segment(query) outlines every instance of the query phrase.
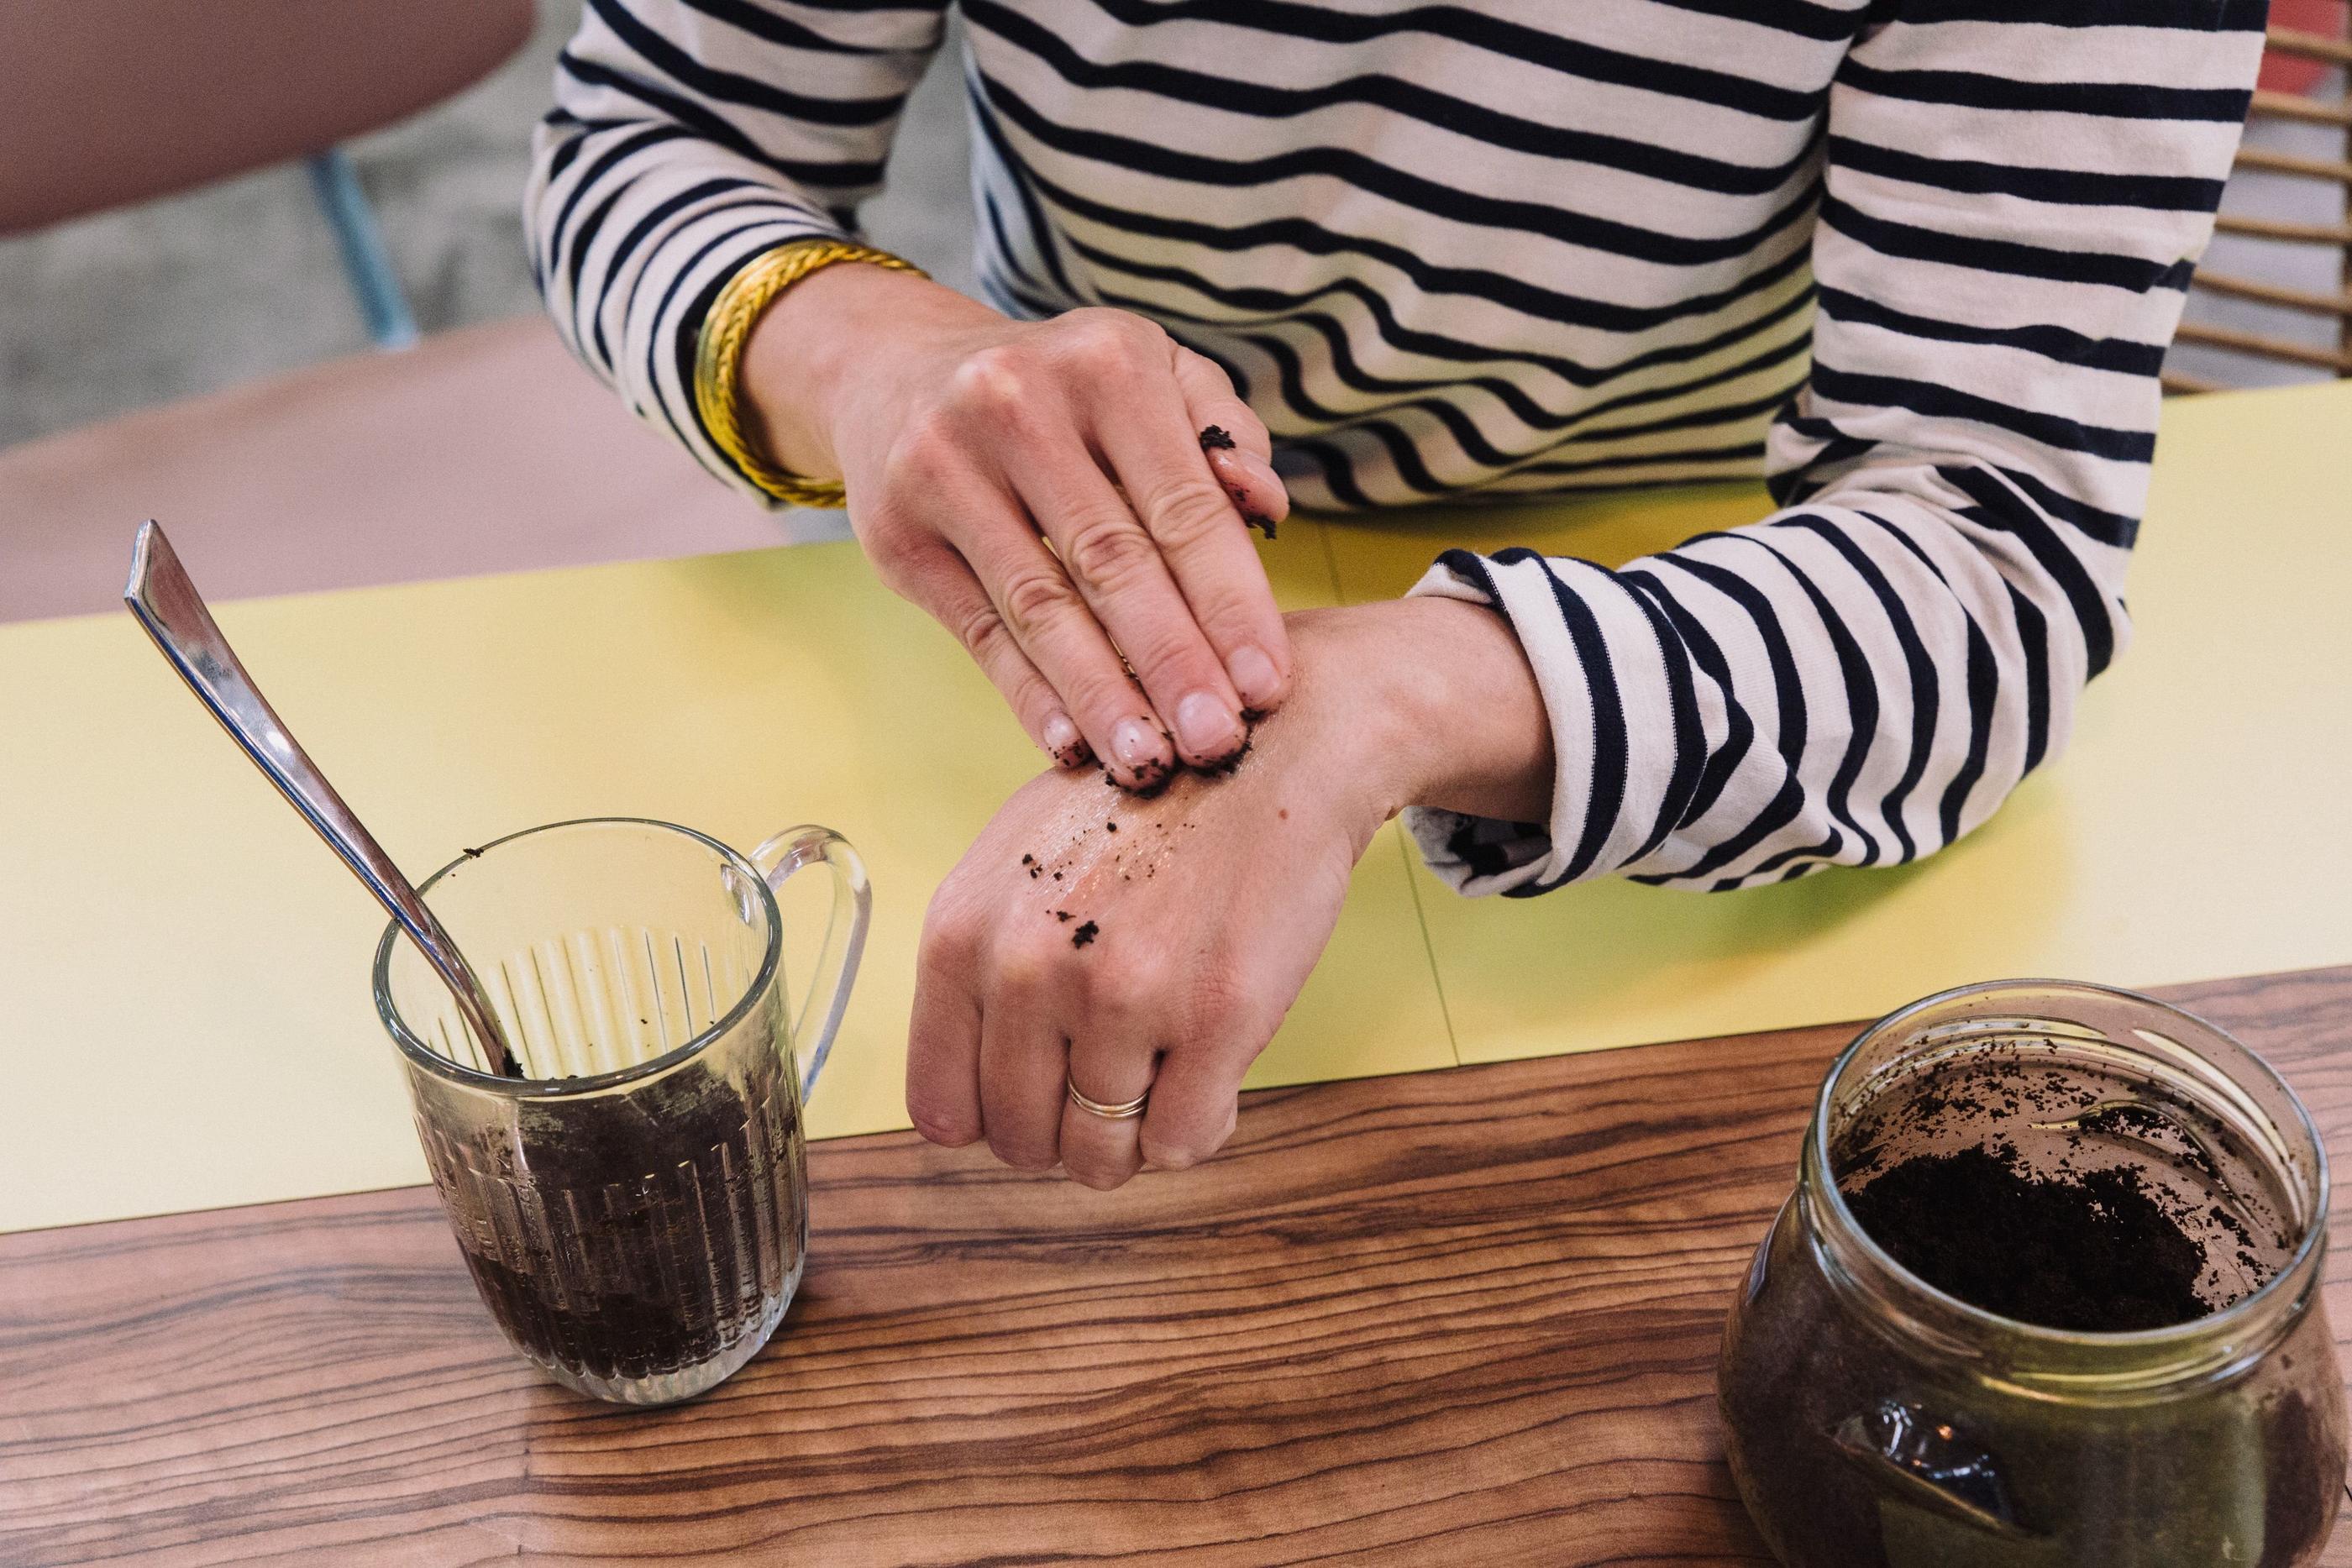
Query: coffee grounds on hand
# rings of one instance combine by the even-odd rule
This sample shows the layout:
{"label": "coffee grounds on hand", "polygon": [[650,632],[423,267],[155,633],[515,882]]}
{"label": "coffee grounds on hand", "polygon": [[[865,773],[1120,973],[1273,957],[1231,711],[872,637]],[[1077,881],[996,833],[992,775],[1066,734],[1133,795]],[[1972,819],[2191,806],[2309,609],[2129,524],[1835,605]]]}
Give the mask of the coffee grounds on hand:
{"label": "coffee grounds on hand", "polygon": [[2204,1252],[2150,1192],[2138,1169],[2126,1166],[2063,1177],[2032,1176],[2014,1155],[1995,1145],[1906,1158],[1844,1198],[1864,1230],[1905,1268],[1937,1288],[1974,1306],[2011,1319],[2063,1330],[2114,1333],[2150,1329],[2192,1321],[2215,1310],[2196,1290]]}
{"label": "coffee grounds on hand", "polygon": [[[1272,519],[1247,507],[1244,497],[1237,490],[1228,486],[1228,493],[1240,511],[1245,526],[1261,530],[1270,541],[1276,537],[1276,526]],[[1203,452],[1235,449],[1236,443],[1230,434],[1218,425],[1210,423],[1200,432],[1198,439]]]}
{"label": "coffee grounds on hand", "polygon": [[1153,800],[1164,793],[1179,778],[1188,774],[1206,778],[1226,778],[1239,769],[1255,747],[1254,726],[1265,716],[1244,712],[1245,734],[1241,747],[1231,755],[1214,763],[1191,764],[1179,759],[1174,768],[1153,763],[1134,786],[1124,785],[1114,774],[1107,770],[1101,774],[1105,784],[1139,800]]}

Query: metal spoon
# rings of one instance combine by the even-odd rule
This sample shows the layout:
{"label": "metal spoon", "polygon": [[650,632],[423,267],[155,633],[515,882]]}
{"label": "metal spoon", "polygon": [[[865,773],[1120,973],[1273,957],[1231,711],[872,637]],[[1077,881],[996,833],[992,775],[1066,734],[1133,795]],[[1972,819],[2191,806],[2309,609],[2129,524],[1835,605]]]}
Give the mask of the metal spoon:
{"label": "metal spoon", "polygon": [[420,895],[316,768],[253,684],[156,522],[149,519],[139,530],[124,598],[127,606],[192,689],[242,748],[385,907],[442,977],[496,1072],[513,1079],[524,1076],[497,1022],[496,1012],[467,962]]}

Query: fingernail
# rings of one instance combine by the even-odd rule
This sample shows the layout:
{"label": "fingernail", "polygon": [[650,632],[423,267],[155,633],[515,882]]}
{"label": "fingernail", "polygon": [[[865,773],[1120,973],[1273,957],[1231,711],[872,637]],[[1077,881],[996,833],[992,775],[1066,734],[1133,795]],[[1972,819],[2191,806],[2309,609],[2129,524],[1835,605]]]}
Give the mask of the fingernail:
{"label": "fingernail", "polygon": [[1043,742],[1049,753],[1066,766],[1072,766],[1081,759],[1082,737],[1074,722],[1065,714],[1055,713],[1047,719],[1043,727]]}
{"label": "fingernail", "polygon": [[1114,730],[1113,740],[1117,759],[1133,772],[1164,764],[1166,758],[1161,736],[1155,728],[1137,717],[1121,720]]}
{"label": "fingernail", "polygon": [[1234,710],[1209,692],[1195,692],[1181,698],[1176,711],[1176,729],[1185,749],[1198,758],[1223,758],[1242,737],[1240,723]]}
{"label": "fingernail", "polygon": [[1254,708],[1264,708],[1272,703],[1279,685],[1279,676],[1270,658],[1255,645],[1245,645],[1234,651],[1226,661],[1229,674],[1244,705]]}
{"label": "fingernail", "polygon": [[1236,447],[1229,455],[1231,461],[1265,486],[1278,491],[1284,489],[1279,476],[1270,464],[1249,450]]}
{"label": "fingernail", "polygon": [[1231,490],[1237,485],[1246,485],[1257,493],[1260,505],[1273,505],[1275,496],[1287,496],[1278,475],[1264,459],[1244,449],[1236,447],[1211,453],[1212,466],[1220,471],[1220,478]]}

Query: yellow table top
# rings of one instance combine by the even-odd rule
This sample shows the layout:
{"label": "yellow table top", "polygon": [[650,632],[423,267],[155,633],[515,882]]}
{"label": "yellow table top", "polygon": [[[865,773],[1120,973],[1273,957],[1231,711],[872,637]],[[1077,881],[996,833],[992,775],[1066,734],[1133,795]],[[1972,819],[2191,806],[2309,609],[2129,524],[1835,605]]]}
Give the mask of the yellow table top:
{"label": "yellow table top", "polygon": [[[2136,630],[2130,650],[2088,688],[2069,750],[2029,779],[1983,828],[1958,845],[1909,867],[1829,873],[1731,894],[1706,894],[1607,880],[1528,901],[1454,897],[1414,860],[1435,965],[1462,1061],[1489,1061],[1872,1016],[1951,986],[2008,976],[2051,975],[2139,988],[2352,961],[2352,842],[2338,829],[2352,768],[2352,382],[2168,401],[2150,497],[2126,591]],[[1403,593],[1439,549],[1530,543],[1615,564],[1759,516],[1760,492],[1721,487],[1553,507],[1532,535],[1522,519],[1460,507],[1401,523],[1331,531],[1340,587],[1348,602]]]}
{"label": "yellow table top", "polygon": [[[1251,1082],[1291,1082],[1871,1015],[1948,983],[2033,971],[2145,985],[2352,960],[2352,840],[2326,831],[2351,752],[2337,682],[2352,663],[2352,625],[2331,600],[2352,577],[2352,385],[2190,399],[2168,405],[2157,483],[2130,589],[2139,640],[2086,699],[2074,746],[1973,838],[1923,864],[1712,896],[1600,883],[1532,901],[1462,901],[1417,867],[1392,825],[1367,854],[1330,950]],[[994,808],[1040,761],[947,635],[873,584],[850,546],[825,546],[249,601],[219,617],[289,724],[412,874],[506,831],[576,815],[644,815],[683,821],[744,847],[789,822],[820,821],[845,832],[872,866],[877,911],[863,976],[810,1123],[818,1136],[903,1126],[899,1082],[913,956],[927,896]],[[9,1001],[0,1148],[0,1231],[422,1181],[399,1072],[366,996],[379,914],[186,695],[126,615],[0,627],[0,982]],[[1289,606],[1401,592],[1443,546],[1517,543],[1614,561],[1765,512],[1760,488],[1734,486],[1615,497],[1536,508],[1455,510],[1366,525],[1290,524],[1261,552]]]}

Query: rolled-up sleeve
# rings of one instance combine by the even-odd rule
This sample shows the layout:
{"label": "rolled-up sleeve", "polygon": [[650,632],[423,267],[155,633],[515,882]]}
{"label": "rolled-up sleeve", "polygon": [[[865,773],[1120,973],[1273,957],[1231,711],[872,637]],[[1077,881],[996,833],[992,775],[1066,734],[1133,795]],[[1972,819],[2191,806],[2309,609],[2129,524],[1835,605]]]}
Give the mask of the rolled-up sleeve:
{"label": "rolled-up sleeve", "polygon": [[1958,0],[1895,0],[1857,41],[1836,78],[1827,112],[1824,190],[1812,250],[1819,305],[1810,381],[1775,423],[1767,457],[1777,513],[1616,570],[1528,551],[1449,552],[1414,591],[1490,603],[1516,629],[1543,690],[1559,758],[1550,821],[1522,824],[1415,810],[1409,823],[1431,866],[1461,891],[1528,895],[1601,873],[1712,891],[1783,880],[1829,865],[1897,864],[1947,845],[1988,818],[2025,775],[2064,746],[2083,687],[2122,653],[2129,635],[2122,589],[2154,453],[2160,367],[2234,152],[2261,51],[2263,5],[2239,0],[2156,0],[2129,9],[2083,0],[2021,12]]}
{"label": "rolled-up sleeve", "polygon": [[773,504],[725,460],[702,426],[693,402],[692,365],[702,320],[718,293],[743,266],[782,242],[852,232],[858,204],[878,192],[900,108],[941,39],[943,4],[793,4],[780,0],[590,0],[580,30],[558,59],[555,106],[537,131],[525,214],[539,287],[564,342],[639,415],[675,436],[709,469],[763,504]]}

